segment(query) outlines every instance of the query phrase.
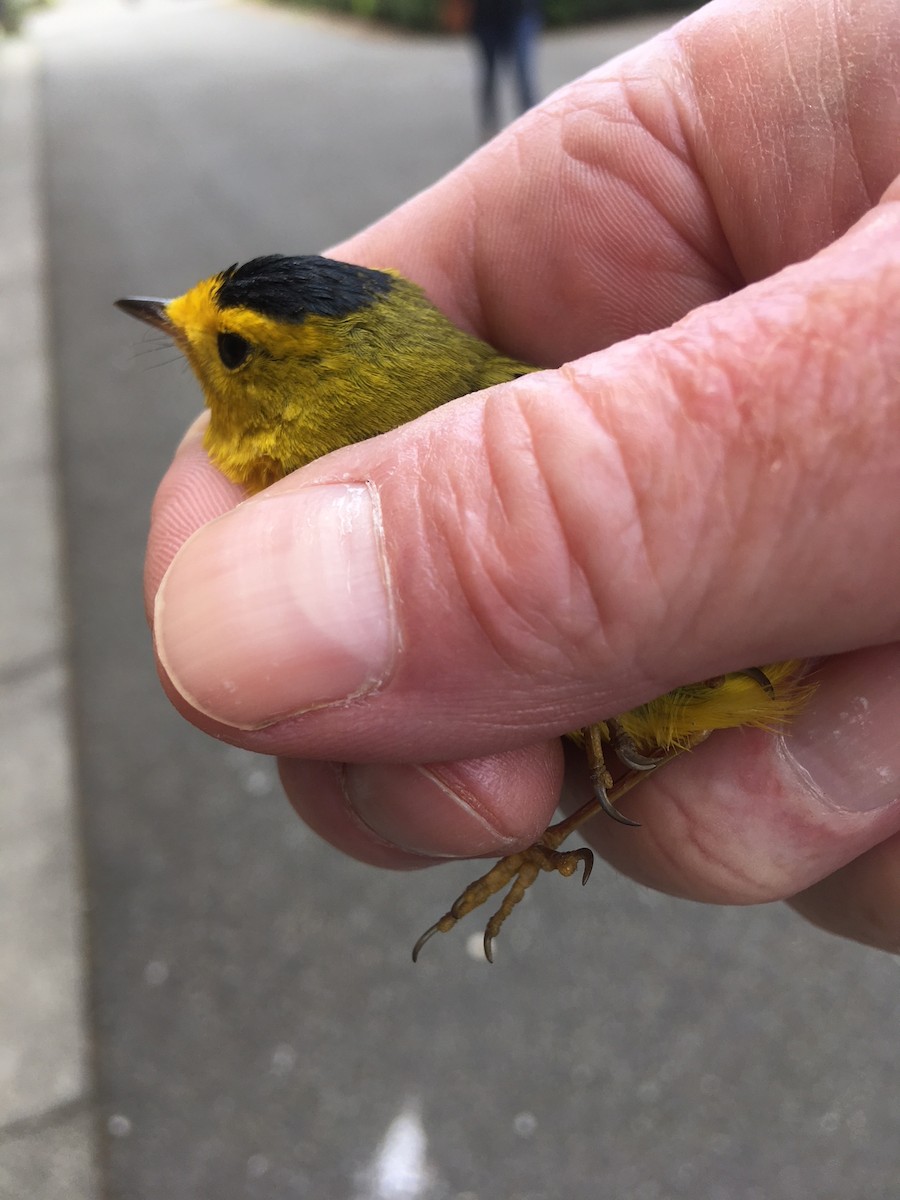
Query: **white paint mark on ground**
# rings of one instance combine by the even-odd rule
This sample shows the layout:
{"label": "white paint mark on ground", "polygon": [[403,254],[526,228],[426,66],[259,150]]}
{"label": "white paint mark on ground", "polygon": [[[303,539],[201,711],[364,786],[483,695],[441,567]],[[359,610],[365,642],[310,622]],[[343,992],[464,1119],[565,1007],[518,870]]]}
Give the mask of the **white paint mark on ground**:
{"label": "white paint mark on ground", "polygon": [[360,1175],[356,1200],[427,1200],[437,1195],[436,1176],[427,1159],[427,1136],[422,1122],[420,1108],[416,1101],[408,1101],[390,1124],[369,1165]]}

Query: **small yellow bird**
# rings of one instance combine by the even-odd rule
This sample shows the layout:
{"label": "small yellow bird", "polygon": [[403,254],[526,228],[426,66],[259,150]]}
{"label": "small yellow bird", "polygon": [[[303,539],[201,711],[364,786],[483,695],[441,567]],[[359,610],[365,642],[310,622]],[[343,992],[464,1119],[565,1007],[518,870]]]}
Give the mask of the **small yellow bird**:
{"label": "small yellow bird", "polygon": [[[375,270],[322,257],[271,255],[234,266],[200,282],[176,300],[129,297],[116,302],[119,308],[169,335],[185,355],[200,382],[211,416],[204,443],[212,461],[228,478],[254,493],[331,450],[387,431],[453,399],[538,369],[498,354],[492,347],[457,328],[430,303],[422,289],[392,270]],[[572,876],[581,865],[586,883],[593,860],[589,849],[561,853],[557,848],[572,830],[600,810],[630,826],[613,802],[660,765],[702,742],[713,730],[744,726],[777,730],[800,708],[812,689],[798,680],[803,663],[792,660],[735,672],[676,689],[615,718],[601,720],[568,736],[585,747],[593,789],[592,799],[569,818],[551,827],[533,847],[500,860],[491,871],[467,888],[447,913],[416,942],[413,959],[433,934],[448,931],[463,916],[511,883],[510,889],[484,931],[485,954],[492,961],[492,943],[507,916],[542,869]],[[627,770],[616,785],[606,763],[610,755]]]}

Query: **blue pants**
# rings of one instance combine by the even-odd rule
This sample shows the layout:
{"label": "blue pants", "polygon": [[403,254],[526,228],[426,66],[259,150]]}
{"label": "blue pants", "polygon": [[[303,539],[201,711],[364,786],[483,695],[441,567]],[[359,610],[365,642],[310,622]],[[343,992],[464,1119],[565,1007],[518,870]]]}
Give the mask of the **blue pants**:
{"label": "blue pants", "polygon": [[500,127],[497,99],[497,68],[505,62],[511,65],[516,88],[520,111],[524,112],[536,103],[536,91],[534,83],[534,49],[540,25],[538,13],[526,12],[519,17],[512,28],[508,30],[486,27],[473,29],[480,48],[482,69],[480,95],[482,129],[485,135],[491,135]]}

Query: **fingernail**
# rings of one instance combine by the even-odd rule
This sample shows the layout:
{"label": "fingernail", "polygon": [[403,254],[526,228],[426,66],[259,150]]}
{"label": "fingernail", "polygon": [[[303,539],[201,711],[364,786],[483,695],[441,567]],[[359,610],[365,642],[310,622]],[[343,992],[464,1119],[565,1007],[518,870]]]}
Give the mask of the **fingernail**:
{"label": "fingernail", "polygon": [[900,688],[900,653],[882,648],[833,660],[823,669],[821,686],[781,740],[783,758],[802,773],[828,807],[852,813],[874,812],[900,800],[900,741],[897,737],[897,699]]}
{"label": "fingernail", "polygon": [[288,716],[363,695],[385,682],[393,666],[397,639],[376,493],[365,486],[331,484],[252,499],[196,532],[183,546],[166,572],[155,601],[154,630],[158,655],[173,685],[193,707],[225,725],[248,729],[264,727]]}
{"label": "fingernail", "polygon": [[500,832],[478,809],[475,797],[433,768],[403,764],[347,765],[343,769],[343,789],[348,806],[362,823],[382,840],[398,848],[431,857],[466,858],[494,852],[501,853],[512,840]]}

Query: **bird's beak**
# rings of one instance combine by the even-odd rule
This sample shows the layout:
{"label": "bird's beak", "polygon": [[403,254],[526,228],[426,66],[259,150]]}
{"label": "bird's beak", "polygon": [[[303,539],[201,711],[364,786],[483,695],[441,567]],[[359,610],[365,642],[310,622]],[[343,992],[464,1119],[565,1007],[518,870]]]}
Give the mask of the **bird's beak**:
{"label": "bird's beak", "polygon": [[166,311],[169,301],[164,299],[145,297],[126,297],[115,301],[116,307],[131,316],[141,320],[171,337],[175,336],[176,328],[168,316]]}

